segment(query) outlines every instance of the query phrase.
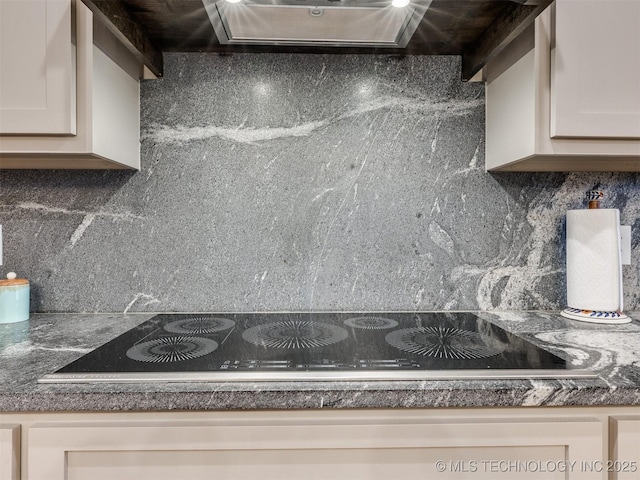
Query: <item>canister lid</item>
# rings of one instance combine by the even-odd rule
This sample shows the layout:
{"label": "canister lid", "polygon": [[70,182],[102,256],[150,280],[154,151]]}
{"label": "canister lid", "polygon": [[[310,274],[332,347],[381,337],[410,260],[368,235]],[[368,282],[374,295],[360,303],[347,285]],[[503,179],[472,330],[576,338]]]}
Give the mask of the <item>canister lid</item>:
{"label": "canister lid", "polygon": [[7,275],[7,279],[4,279],[0,280],[0,287],[6,286],[10,286],[27,285],[29,284],[28,280],[24,279],[16,278],[16,276],[15,272],[9,272]]}

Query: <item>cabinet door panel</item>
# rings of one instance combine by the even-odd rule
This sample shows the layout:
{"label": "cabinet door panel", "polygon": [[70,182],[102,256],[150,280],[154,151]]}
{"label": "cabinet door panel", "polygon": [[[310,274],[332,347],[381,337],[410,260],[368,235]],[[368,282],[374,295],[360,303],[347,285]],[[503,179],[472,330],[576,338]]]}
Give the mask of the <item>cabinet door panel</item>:
{"label": "cabinet door panel", "polygon": [[0,424],[0,479],[5,480],[19,480],[20,476],[20,425],[14,425]]}
{"label": "cabinet door panel", "polygon": [[558,480],[562,479],[599,480],[606,478],[600,468],[589,469],[587,465],[595,460],[604,460],[603,423],[596,419],[561,420],[541,418],[534,422],[527,419],[488,419],[477,418],[428,420],[416,418],[414,423],[394,423],[350,421],[346,414],[340,421],[298,418],[295,424],[281,425],[263,422],[234,424],[227,422],[111,422],[67,424],[55,423],[34,425],[28,432],[28,476],[30,480],[136,480],[149,477],[158,480],[181,478],[234,480],[239,479],[282,480],[386,480],[390,478],[420,478],[492,480],[497,477],[512,480]]}
{"label": "cabinet door panel", "polygon": [[215,479],[220,480],[253,479],[268,480],[388,480],[393,478],[422,479],[437,478],[441,480],[492,480],[498,477],[502,480],[565,480],[564,461],[564,446],[546,447],[535,446],[505,447],[498,448],[472,447],[463,448],[341,449],[236,450],[149,452],[74,452],[68,455],[67,480],[138,480],[145,478],[160,480],[190,479],[195,480]]}
{"label": "cabinet door panel", "polygon": [[611,431],[610,458],[611,480],[637,480],[640,476],[640,417],[615,417],[610,419],[610,427]]}
{"label": "cabinet door panel", "polygon": [[552,53],[551,98],[551,137],[579,137],[640,138],[640,2],[636,0],[557,0],[556,5],[555,30],[555,48]]}
{"label": "cabinet door panel", "polygon": [[74,66],[70,0],[1,0],[0,5],[0,134],[75,134],[76,127],[75,70]]}

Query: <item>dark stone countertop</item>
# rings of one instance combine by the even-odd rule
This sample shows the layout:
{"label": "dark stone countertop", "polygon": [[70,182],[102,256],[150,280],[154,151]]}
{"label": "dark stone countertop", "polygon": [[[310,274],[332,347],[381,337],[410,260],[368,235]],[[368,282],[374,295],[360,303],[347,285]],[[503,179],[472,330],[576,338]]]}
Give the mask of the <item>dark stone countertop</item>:
{"label": "dark stone countertop", "polygon": [[119,384],[37,384],[37,378],[54,371],[149,318],[154,314],[35,314],[28,322],[0,325],[0,412],[83,411],[127,411],[357,408],[449,407],[579,406],[640,405],[640,312],[632,312],[633,323],[620,325],[599,325],[563,319],[556,311],[534,312],[473,312],[478,315],[568,360],[573,367],[597,372],[599,378],[536,380],[477,380],[317,382],[175,383]]}

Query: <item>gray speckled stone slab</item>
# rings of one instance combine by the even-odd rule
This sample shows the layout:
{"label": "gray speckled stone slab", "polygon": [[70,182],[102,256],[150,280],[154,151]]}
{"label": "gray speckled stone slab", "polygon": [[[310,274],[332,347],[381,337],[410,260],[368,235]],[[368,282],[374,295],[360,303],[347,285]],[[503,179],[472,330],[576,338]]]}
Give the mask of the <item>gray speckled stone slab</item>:
{"label": "gray speckled stone slab", "polygon": [[38,378],[59,368],[149,318],[150,314],[110,315],[35,315],[29,322],[0,326],[0,411],[83,411],[182,410],[368,408],[542,406],[590,405],[640,405],[640,325],[637,320],[628,325],[599,326],[567,320],[552,312],[500,313],[475,312],[481,316],[563,357],[579,368],[591,370],[599,374],[599,378],[551,380],[470,380],[351,382],[175,383],[119,384],[36,384]]}
{"label": "gray speckled stone slab", "polygon": [[0,276],[13,269],[32,281],[32,310],[46,312],[264,311],[305,310],[489,310],[558,309],[564,304],[564,216],[567,209],[581,207],[584,192],[595,187],[607,193],[603,206],[620,208],[622,223],[634,225],[632,267],[624,267],[625,305],[632,309],[640,305],[637,253],[640,236],[640,200],[637,174],[488,174],[484,172],[484,90],[482,84],[460,82],[460,58],[443,56],[233,54],[166,53],[165,79],[143,82],[141,102],[142,164],[141,172],[41,171],[0,171],[0,220],[5,232],[5,260]]}

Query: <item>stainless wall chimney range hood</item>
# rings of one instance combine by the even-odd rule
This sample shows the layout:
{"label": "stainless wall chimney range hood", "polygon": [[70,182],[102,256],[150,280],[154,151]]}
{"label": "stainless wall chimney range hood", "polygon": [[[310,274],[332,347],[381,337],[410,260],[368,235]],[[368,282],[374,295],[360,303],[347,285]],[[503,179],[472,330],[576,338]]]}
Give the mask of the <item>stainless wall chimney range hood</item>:
{"label": "stainless wall chimney range hood", "polygon": [[205,6],[218,40],[221,44],[320,46],[344,47],[351,46],[404,48],[416,30],[432,0],[416,0],[403,7],[393,7],[390,1],[352,0],[244,0],[232,3],[225,0],[202,0]]}
{"label": "stainless wall chimney range hood", "polygon": [[460,55],[462,59],[462,80],[470,80],[527,29],[552,0],[409,0],[408,5],[398,8],[391,6],[392,0],[234,0],[188,0],[82,0],[102,23],[127,46],[136,57],[156,76],[162,76],[164,51],[188,51],[230,53],[288,53],[430,55]]}

